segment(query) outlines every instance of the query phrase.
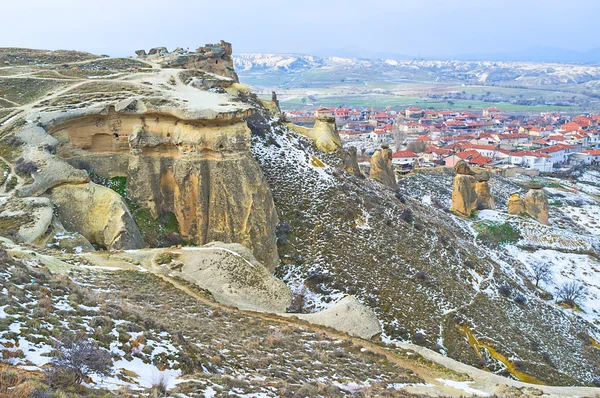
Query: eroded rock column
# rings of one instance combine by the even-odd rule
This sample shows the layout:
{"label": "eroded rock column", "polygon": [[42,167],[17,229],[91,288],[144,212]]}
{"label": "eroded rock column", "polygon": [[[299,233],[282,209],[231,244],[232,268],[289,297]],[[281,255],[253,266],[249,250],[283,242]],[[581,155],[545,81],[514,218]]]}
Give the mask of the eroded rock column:
{"label": "eroded rock column", "polygon": [[457,174],[454,179],[453,186],[451,211],[466,217],[470,217],[473,210],[477,209],[478,197],[476,191],[476,180],[473,176],[474,174],[466,163],[461,160],[454,166]]}
{"label": "eroded rock column", "polygon": [[393,189],[397,188],[396,178],[392,166],[392,150],[386,145],[382,145],[381,148],[377,149],[373,154],[370,161],[370,177],[375,180]]}
{"label": "eroded rock column", "polygon": [[549,208],[547,196],[541,183],[533,181],[527,184],[530,189],[525,196],[523,200],[525,211],[527,214],[541,223],[547,225],[549,224],[548,216]]}

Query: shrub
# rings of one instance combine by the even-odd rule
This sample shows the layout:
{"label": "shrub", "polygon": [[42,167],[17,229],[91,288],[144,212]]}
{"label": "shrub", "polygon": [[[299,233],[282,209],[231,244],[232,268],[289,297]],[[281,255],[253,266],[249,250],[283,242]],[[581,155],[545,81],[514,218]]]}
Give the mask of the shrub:
{"label": "shrub", "polygon": [[526,304],[527,302],[527,301],[526,297],[522,294],[518,294],[514,299],[515,302],[519,304]]}
{"label": "shrub", "polygon": [[426,337],[423,333],[419,332],[418,332],[413,335],[413,340],[414,344],[422,346],[426,344]]}
{"label": "shrub", "polygon": [[483,222],[474,225],[478,233],[478,238],[483,241],[498,245],[517,242],[520,238],[519,232],[509,223],[503,223],[501,224],[489,222]]}
{"label": "shrub", "polygon": [[512,288],[509,284],[505,283],[498,286],[498,292],[502,295],[506,297],[510,297],[512,293]]}
{"label": "shrub", "polygon": [[152,384],[151,397],[166,397],[168,389],[169,377],[164,372],[160,372],[160,373],[155,379]]}
{"label": "shrub", "polygon": [[111,372],[111,357],[109,352],[98,347],[92,340],[88,339],[86,335],[66,335],[56,345],[54,356],[51,361],[51,366],[47,371],[48,381],[50,385],[57,387],[69,387],[80,385],[85,378],[91,375],[108,376]]}
{"label": "shrub", "polygon": [[33,173],[38,171],[38,168],[33,162],[27,161],[23,158],[18,158],[15,164],[15,170],[17,174],[22,175],[30,175]]}
{"label": "shrub", "polygon": [[558,287],[557,296],[562,302],[572,307],[579,303],[584,297],[586,290],[584,286],[580,283],[575,281],[570,281],[572,282],[567,282]]}
{"label": "shrub", "polygon": [[304,288],[299,292],[293,295],[291,304],[288,310],[288,312],[293,313],[302,313],[306,311],[307,304],[306,291]]}
{"label": "shrub", "polygon": [[413,216],[412,211],[408,208],[401,213],[400,218],[405,221],[409,223],[411,223],[413,220]]}

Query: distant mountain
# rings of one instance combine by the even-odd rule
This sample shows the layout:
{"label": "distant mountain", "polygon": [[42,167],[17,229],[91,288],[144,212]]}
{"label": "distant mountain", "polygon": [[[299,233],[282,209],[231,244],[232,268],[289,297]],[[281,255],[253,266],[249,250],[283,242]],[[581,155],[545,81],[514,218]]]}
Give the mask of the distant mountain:
{"label": "distant mountain", "polygon": [[[321,73],[304,77],[298,76],[285,83],[288,88],[308,83],[320,82],[325,85],[323,78],[329,74],[328,84],[348,78],[357,78],[366,79],[365,74],[372,76],[385,76],[385,80],[389,82],[408,80],[477,84],[499,84],[504,83],[530,87],[560,85],[586,85],[586,89],[600,87],[600,66],[588,64],[511,61],[502,61],[491,59],[485,61],[471,60],[405,60],[388,58],[382,59],[367,59],[332,57],[320,57],[302,54],[241,54],[234,58],[234,64],[241,77],[250,77],[259,75],[263,77],[262,83],[267,83],[266,77],[278,77],[283,73],[290,73],[314,70]],[[536,57],[543,59],[541,51]],[[477,58],[473,55],[464,58]]]}

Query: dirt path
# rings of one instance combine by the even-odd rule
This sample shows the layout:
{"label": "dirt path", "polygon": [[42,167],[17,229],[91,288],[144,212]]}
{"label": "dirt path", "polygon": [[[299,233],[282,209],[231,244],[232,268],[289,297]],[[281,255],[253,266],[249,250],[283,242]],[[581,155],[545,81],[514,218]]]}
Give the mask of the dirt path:
{"label": "dirt path", "polygon": [[[142,266],[127,263],[117,255],[104,256],[98,252],[85,257],[92,263],[100,265],[86,267],[90,269],[107,270],[127,270],[140,271],[141,267],[155,275],[205,305],[226,311],[230,311],[285,325],[305,328],[314,332],[323,333],[332,338],[350,341],[357,347],[364,348],[384,356],[391,362],[402,368],[411,370],[425,381],[426,385],[415,385],[402,387],[405,392],[430,396],[449,396],[456,397],[473,395],[488,396],[496,394],[502,397],[502,390],[507,386],[540,390],[547,396],[559,398],[590,397],[600,397],[600,388],[584,387],[559,387],[530,384],[506,378],[459,362],[423,347],[407,343],[395,343],[401,350],[410,350],[420,355],[427,360],[454,372],[448,372],[431,365],[420,363],[403,355],[389,350],[375,342],[361,339],[327,328],[294,318],[284,317],[273,314],[242,310],[217,303],[203,295],[198,291],[172,277],[162,274],[160,270],[144,264],[143,256],[135,260],[141,260]],[[460,381],[468,378],[472,379],[469,381]],[[65,264],[69,268],[76,267]],[[52,256],[52,262],[57,260]],[[55,270],[58,265],[54,264]]]}

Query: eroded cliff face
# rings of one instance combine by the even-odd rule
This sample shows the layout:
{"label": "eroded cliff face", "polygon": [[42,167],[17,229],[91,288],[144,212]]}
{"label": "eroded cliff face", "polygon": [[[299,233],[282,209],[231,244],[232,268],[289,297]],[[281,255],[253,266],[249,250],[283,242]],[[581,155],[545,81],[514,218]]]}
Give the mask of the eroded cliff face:
{"label": "eroded cliff face", "polygon": [[75,167],[82,167],[106,178],[118,176],[126,177],[126,195],[136,205],[149,209],[155,219],[169,212],[175,215],[182,237],[196,244],[205,244],[212,241],[241,243],[252,250],[257,259],[272,271],[278,260],[275,236],[275,228],[278,222],[270,190],[257,163],[250,154],[250,131],[245,122],[236,117],[207,120],[184,120],[173,115],[119,112],[112,106],[103,114],[85,116],[54,126],[51,134],[61,142],[58,153]]}

